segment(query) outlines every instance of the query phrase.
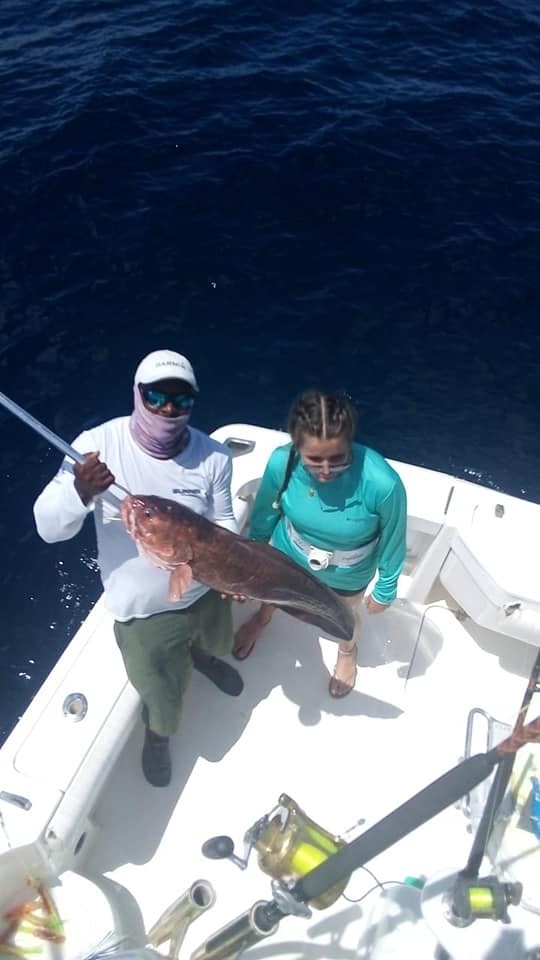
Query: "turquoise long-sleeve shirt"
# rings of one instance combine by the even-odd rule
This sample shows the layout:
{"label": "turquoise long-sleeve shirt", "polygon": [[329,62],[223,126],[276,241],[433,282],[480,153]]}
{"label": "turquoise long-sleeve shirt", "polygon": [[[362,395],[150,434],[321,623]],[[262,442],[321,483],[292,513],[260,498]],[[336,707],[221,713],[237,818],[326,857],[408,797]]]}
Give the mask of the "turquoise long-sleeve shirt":
{"label": "turquoise long-sleeve shirt", "polygon": [[312,545],[325,550],[353,550],[376,538],[380,538],[376,547],[367,557],[350,567],[330,565],[314,574],[332,588],[354,591],[364,589],[378,571],[378,577],[372,594],[375,600],[388,605],[396,596],[398,578],[405,560],[407,507],[405,489],[399,476],[379,453],[358,443],[352,443],[352,466],[341,475],[327,482],[318,482],[297,459],[278,509],[273,505],[284,479],[291,444],[276,448],[270,457],[254,502],[250,525],[250,538],[271,543],[309,571],[307,556],[293,544],[288,534],[287,519],[302,538]]}

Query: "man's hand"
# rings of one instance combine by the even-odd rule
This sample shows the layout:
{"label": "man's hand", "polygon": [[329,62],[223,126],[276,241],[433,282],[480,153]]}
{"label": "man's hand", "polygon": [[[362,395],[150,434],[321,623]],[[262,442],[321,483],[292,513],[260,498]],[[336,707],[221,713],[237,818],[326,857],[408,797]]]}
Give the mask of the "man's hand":
{"label": "man's hand", "polygon": [[99,460],[99,452],[93,452],[85,455],[85,459],[83,463],[74,463],[74,486],[81,500],[86,507],[94,497],[104,492],[115,480],[114,476],[106,465]]}
{"label": "man's hand", "polygon": [[373,614],[382,613],[388,608],[389,604],[382,604],[375,600],[370,593],[370,595],[366,596],[364,602],[367,609],[368,613]]}

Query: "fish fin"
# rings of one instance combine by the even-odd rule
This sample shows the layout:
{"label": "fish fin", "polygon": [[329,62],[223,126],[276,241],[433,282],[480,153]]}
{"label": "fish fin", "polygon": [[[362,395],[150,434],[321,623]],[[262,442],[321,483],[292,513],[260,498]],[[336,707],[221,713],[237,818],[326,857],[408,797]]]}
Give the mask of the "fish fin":
{"label": "fish fin", "polygon": [[169,600],[174,601],[178,601],[191,584],[193,578],[191,568],[186,562],[175,567],[170,576],[169,583]]}

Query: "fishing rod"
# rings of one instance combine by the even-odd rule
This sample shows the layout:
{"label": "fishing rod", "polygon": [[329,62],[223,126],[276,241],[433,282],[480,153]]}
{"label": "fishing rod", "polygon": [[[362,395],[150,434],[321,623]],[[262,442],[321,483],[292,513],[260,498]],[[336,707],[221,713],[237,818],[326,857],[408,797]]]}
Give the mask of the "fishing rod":
{"label": "fishing rod", "polygon": [[466,759],[422,790],[295,884],[292,890],[293,896],[302,901],[308,901],[334,883],[340,876],[347,875],[370,860],[440,812],[456,802],[485,779],[505,758],[514,755],[523,744],[539,741],[540,737],[540,715],[528,724],[512,731],[510,735],[489,751]]}
{"label": "fishing rod", "polygon": [[[510,780],[514,763],[515,753],[509,753],[497,767],[475,835],[466,865],[456,878],[450,905],[450,920],[458,926],[465,926],[471,923],[476,917],[488,915],[507,920],[506,904],[501,896],[501,883],[491,876],[478,881],[481,866],[493,828],[495,818]],[[540,650],[539,648],[528,682],[512,733],[515,734],[522,730],[527,712],[534,694],[540,691]]]}
{"label": "fishing rod", "polygon": [[[226,960],[276,932],[281,920],[290,915],[310,915],[306,905],[339,884],[347,881],[352,873],[467,794],[489,776],[496,767],[515,754],[525,744],[540,741],[540,715],[528,724],[518,722],[510,735],[489,751],[466,759],[427,786],[375,824],[356,839],[330,855],[290,886],[277,881],[272,883],[273,897],[272,901],[257,901],[249,910],[226,925],[213,935],[192,954],[192,960]],[[218,844],[229,838],[218,837],[206,842],[202,851],[208,856],[219,858],[224,855],[216,851]],[[256,832],[260,824],[264,824],[265,817],[252,828]]]}
{"label": "fishing rod", "polygon": [[[0,404],[55,447],[67,457],[77,463],[82,464],[86,459],[85,455],[80,453],[42,423],[12,400],[6,395],[0,391]],[[124,487],[115,481],[113,485],[126,495],[129,495],[129,491]],[[109,494],[117,501],[118,499],[113,493]]]}

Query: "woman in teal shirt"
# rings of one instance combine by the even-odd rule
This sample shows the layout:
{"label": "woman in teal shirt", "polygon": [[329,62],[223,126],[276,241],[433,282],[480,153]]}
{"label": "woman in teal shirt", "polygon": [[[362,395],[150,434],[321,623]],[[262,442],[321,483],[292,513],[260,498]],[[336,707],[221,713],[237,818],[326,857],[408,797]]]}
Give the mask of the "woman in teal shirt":
{"label": "woman in teal shirt", "polygon": [[[293,442],[274,450],[268,462],[254,503],[250,526],[250,538],[271,543],[339,593],[354,607],[356,626],[353,641],[339,641],[337,664],[328,689],[333,697],[343,697],[353,689],[356,678],[356,653],[360,624],[358,608],[368,584],[377,573],[376,585],[364,602],[368,613],[382,612],[396,597],[398,578],[405,560],[407,507],[405,490],[398,475],[379,453],[354,441],[358,415],[349,400],[339,394],[308,390],[293,403],[286,426]],[[271,618],[274,608],[263,604],[255,615],[237,631],[233,653],[237,659],[244,659],[250,654],[259,635]]]}

